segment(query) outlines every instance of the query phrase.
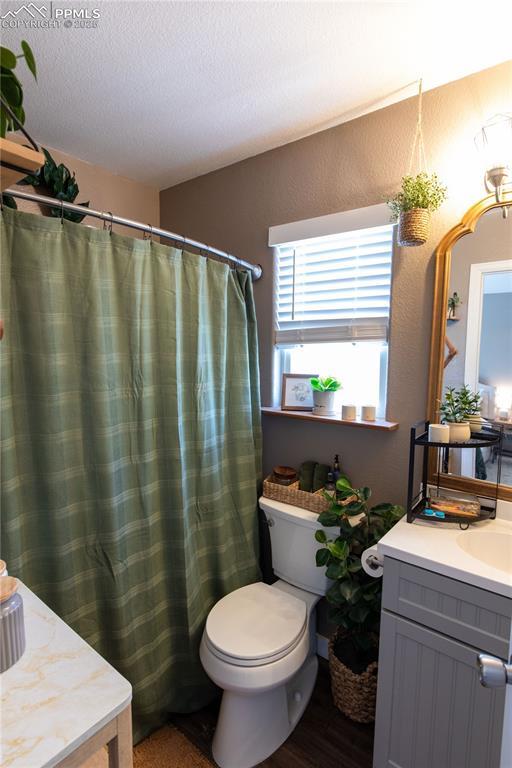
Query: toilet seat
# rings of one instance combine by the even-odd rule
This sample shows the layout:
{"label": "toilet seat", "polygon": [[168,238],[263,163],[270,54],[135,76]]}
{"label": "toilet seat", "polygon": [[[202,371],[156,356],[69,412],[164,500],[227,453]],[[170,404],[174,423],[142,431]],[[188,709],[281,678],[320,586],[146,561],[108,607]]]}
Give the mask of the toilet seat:
{"label": "toilet seat", "polygon": [[305,602],[285,592],[263,583],[256,583],[241,588],[222,598],[211,610],[206,623],[205,632],[205,641],[210,651],[218,658],[230,664],[249,667],[269,664],[284,657],[296,647],[305,633],[307,624],[307,607]]}

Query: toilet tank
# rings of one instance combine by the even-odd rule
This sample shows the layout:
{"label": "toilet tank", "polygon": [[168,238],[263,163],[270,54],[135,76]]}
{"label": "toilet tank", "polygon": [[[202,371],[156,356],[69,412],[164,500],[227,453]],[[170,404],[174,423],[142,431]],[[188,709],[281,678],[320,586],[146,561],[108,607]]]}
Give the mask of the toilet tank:
{"label": "toilet tank", "polygon": [[272,551],[272,564],[274,572],[279,578],[286,582],[318,595],[324,595],[332,582],[325,577],[325,567],[316,567],[315,558],[316,551],[322,546],[314,538],[316,530],[321,529],[325,531],[328,538],[336,538],[339,534],[339,528],[325,528],[318,523],[318,515],[307,510],[261,496],[259,504],[268,522]]}

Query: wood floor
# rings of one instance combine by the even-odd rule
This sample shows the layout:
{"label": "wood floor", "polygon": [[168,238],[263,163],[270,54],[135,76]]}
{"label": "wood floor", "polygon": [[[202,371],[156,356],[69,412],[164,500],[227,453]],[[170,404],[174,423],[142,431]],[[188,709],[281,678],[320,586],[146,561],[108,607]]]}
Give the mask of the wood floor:
{"label": "wood floor", "polygon": [[[330,683],[327,663],[320,659],[320,669],[314,693],[306,711],[293,733],[281,748],[269,758],[260,764],[261,768],[372,768],[373,737],[373,725],[360,725],[345,718],[333,705],[330,690]],[[194,714],[173,716],[172,721],[201,751],[211,759],[211,743],[215,727],[219,703],[217,702]]]}

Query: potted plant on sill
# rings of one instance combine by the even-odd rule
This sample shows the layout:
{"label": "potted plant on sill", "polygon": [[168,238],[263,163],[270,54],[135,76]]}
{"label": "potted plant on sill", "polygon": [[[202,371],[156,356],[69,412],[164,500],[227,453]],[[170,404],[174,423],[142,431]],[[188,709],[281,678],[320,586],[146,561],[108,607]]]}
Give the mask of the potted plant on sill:
{"label": "potted plant on sill", "polygon": [[448,387],[445,394],[439,410],[443,422],[449,425],[450,431],[450,442],[467,442],[471,437],[471,424],[480,429],[482,419],[480,415],[481,403],[481,397],[480,393],[472,392],[469,386],[465,385],[459,389],[452,387]]}
{"label": "potted plant on sill", "polygon": [[342,386],[338,380],[332,377],[320,378],[322,377],[312,377],[310,381],[313,392],[313,400],[314,404],[313,411],[313,415],[326,416],[334,416],[334,402],[335,394]]}
{"label": "potted plant on sill", "polygon": [[428,238],[431,213],[437,210],[446,198],[446,187],[442,185],[435,173],[430,175],[423,171],[414,176],[408,175],[403,177],[401,190],[392,198],[387,201],[392,213],[392,221],[398,221],[398,242],[400,246],[416,246],[424,244]]}
{"label": "potted plant on sill", "polygon": [[404,508],[387,502],[368,508],[371,491],[368,487],[357,489],[349,488],[344,481],[337,481],[337,499],[331,500],[330,508],[319,515],[319,522],[326,527],[339,527],[339,536],[330,540],[324,530],[315,531],[315,538],[322,546],[316,553],[316,566],[326,568],[326,576],[333,581],[326,594],[329,607],[329,619],[338,628],[329,643],[329,660],[332,693],[335,704],[345,715],[358,722],[372,722],[375,717],[375,705],[377,685],[377,668],[382,582],[368,575],[362,568],[361,555],[369,547],[375,544],[403,516]]}
{"label": "potted plant on sill", "polygon": [[32,173],[44,164],[44,156],[39,152],[7,139],[7,134],[16,130],[25,123],[25,112],[23,104],[23,87],[15,72],[19,59],[25,59],[25,63],[35,79],[37,79],[36,63],[30,47],[24,39],[21,43],[21,53],[17,55],[9,49],[1,46],[0,51],[1,74],[0,81],[0,153],[2,161],[21,170],[6,166],[1,166],[1,190],[6,189],[27,173]]}

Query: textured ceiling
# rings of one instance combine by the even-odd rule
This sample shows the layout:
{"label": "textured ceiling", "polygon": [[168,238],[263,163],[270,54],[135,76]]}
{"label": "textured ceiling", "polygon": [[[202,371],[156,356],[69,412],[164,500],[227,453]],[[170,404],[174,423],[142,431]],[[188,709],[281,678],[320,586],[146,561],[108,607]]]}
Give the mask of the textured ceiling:
{"label": "textured ceiling", "polygon": [[[53,2],[53,8],[99,8],[101,15],[97,28],[2,29],[2,44],[14,48],[23,37],[33,46],[40,73],[37,87],[22,69],[29,129],[40,142],[132,178],[163,188],[288,142],[414,94],[412,83],[421,75],[428,89],[509,59],[511,53],[509,32],[512,26],[512,4],[487,2],[472,13],[463,3],[394,2],[107,2],[85,3],[75,0],[71,3]],[[2,2],[1,14],[20,7],[20,2]]]}

